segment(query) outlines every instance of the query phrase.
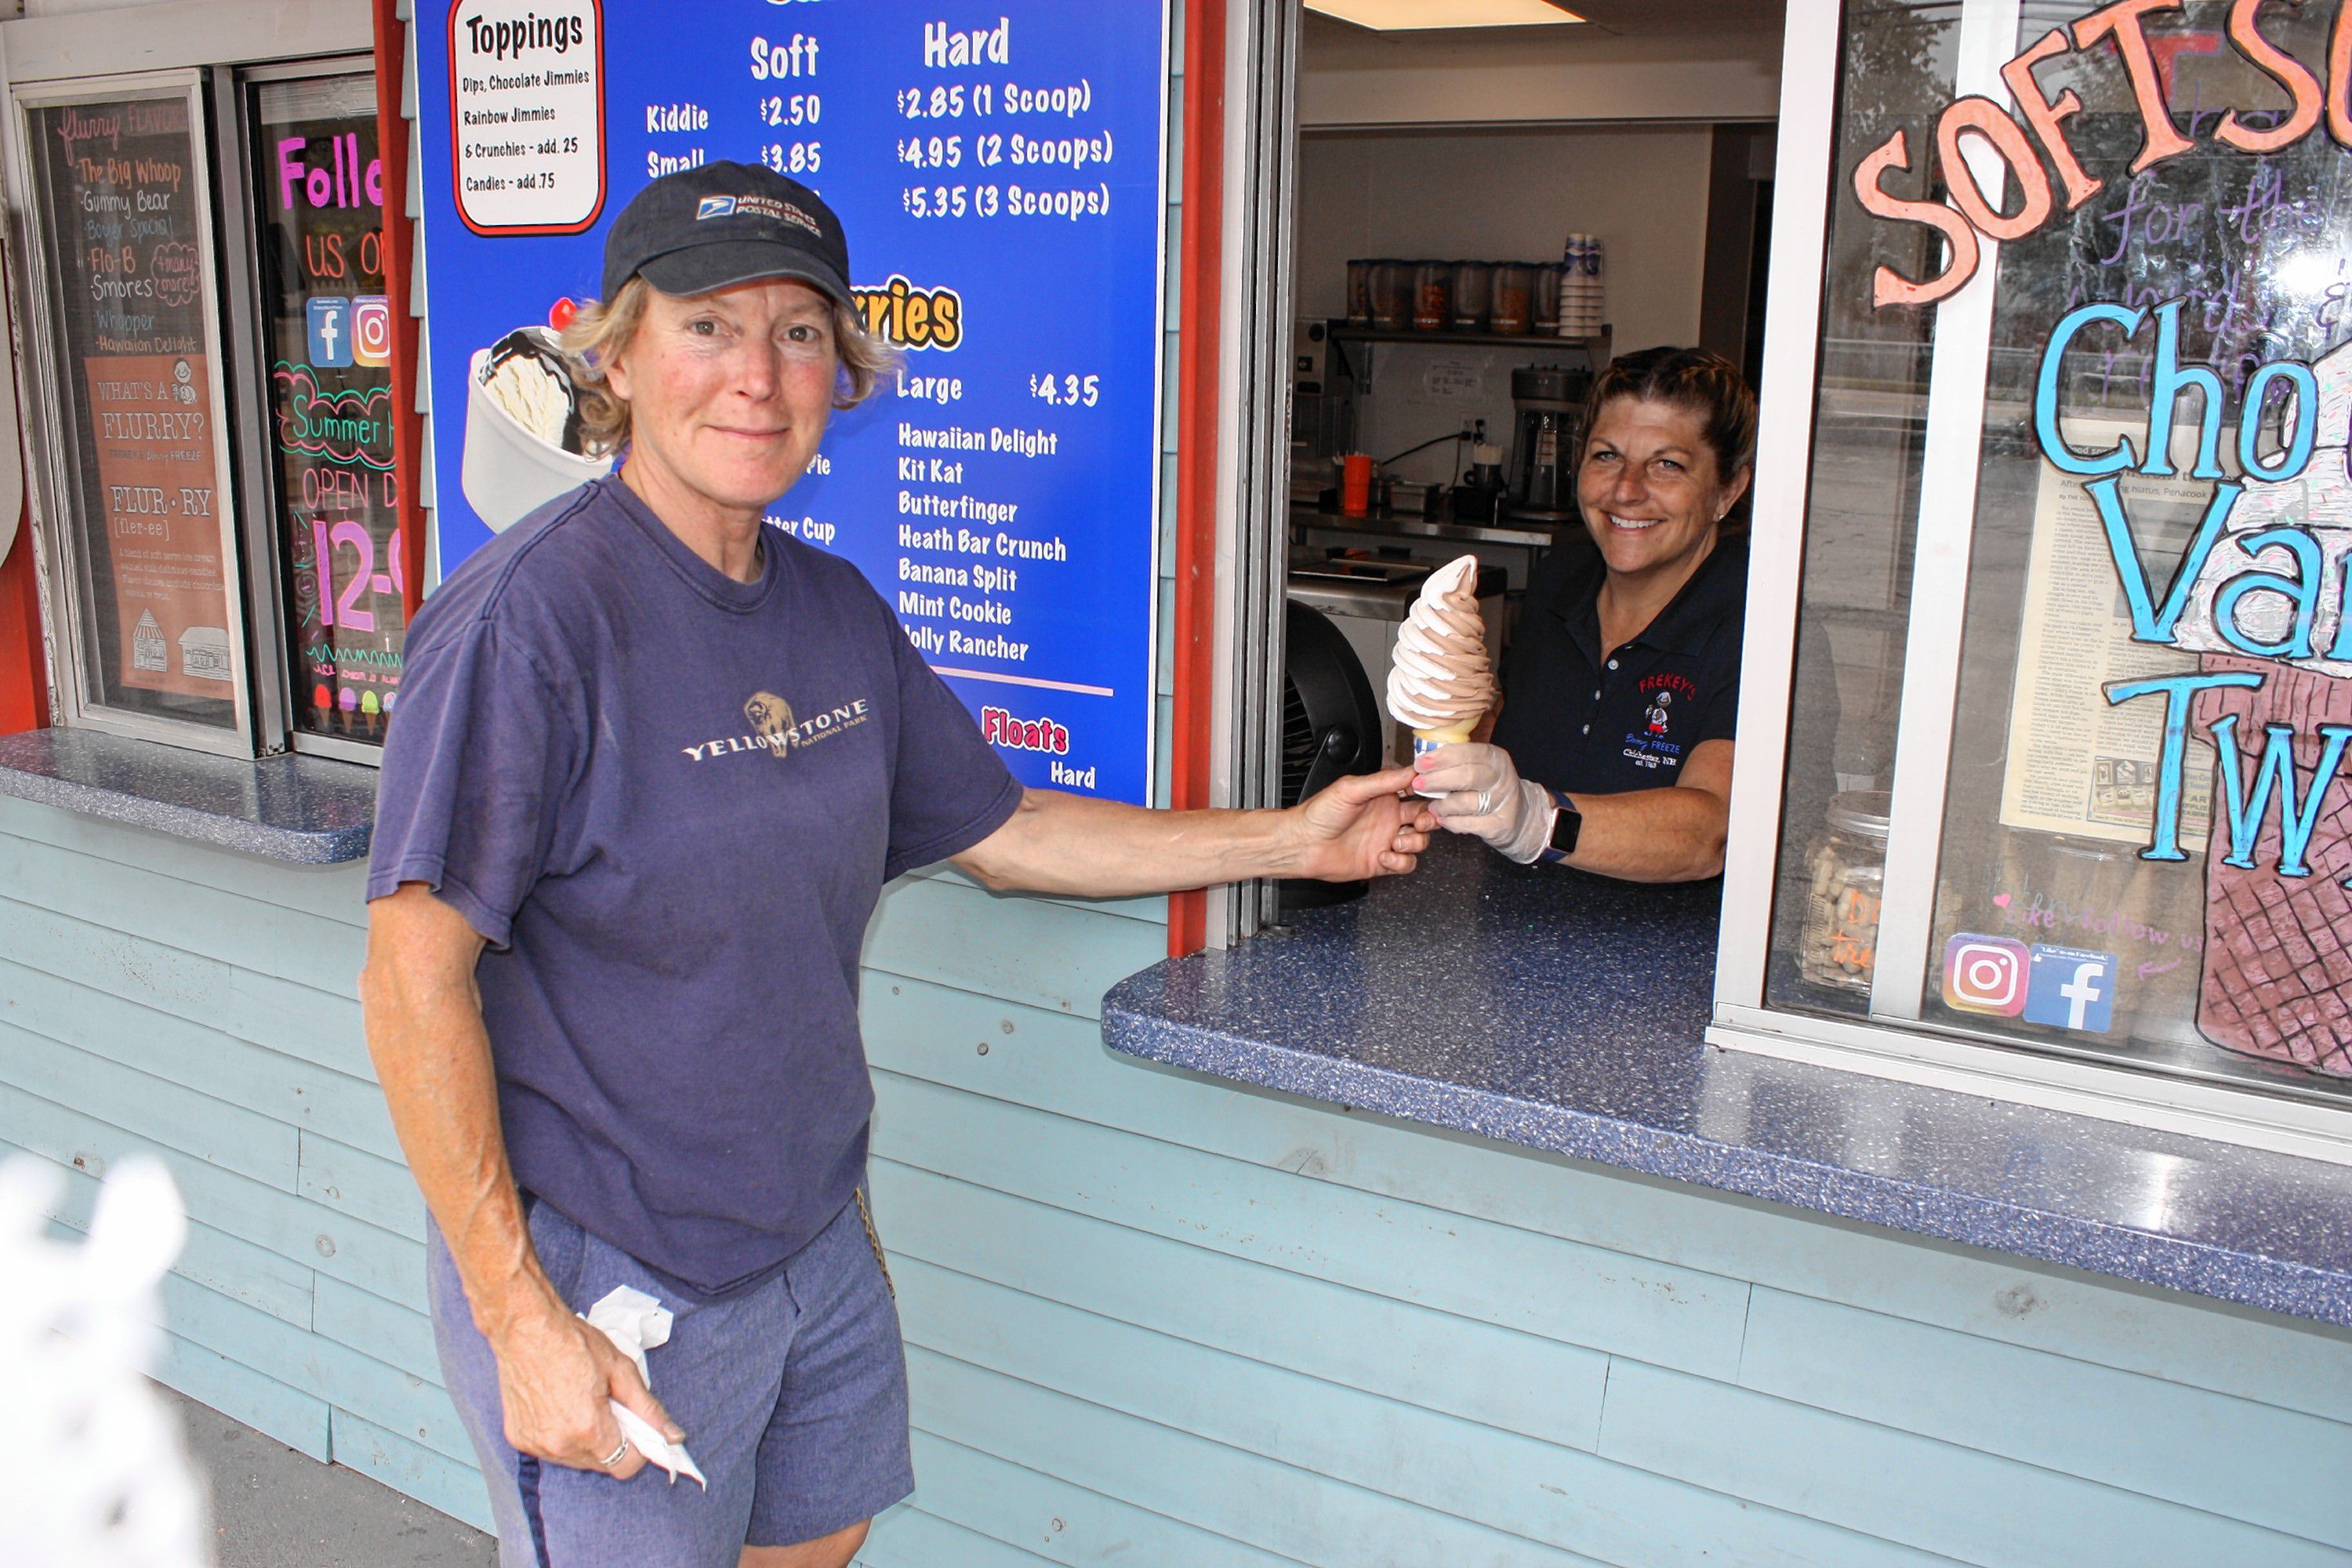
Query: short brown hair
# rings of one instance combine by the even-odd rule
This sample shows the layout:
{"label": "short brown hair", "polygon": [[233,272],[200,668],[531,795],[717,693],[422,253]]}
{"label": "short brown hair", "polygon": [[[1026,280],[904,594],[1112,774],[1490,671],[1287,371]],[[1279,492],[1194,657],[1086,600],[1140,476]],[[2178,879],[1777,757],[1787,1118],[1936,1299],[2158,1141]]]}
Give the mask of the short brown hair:
{"label": "short brown hair", "polygon": [[[1703,348],[1664,345],[1640,351],[1614,359],[1595,380],[1584,410],[1584,430],[1588,438],[1606,404],[1619,398],[1633,398],[1660,402],[1700,415],[1704,439],[1718,464],[1718,482],[1725,482],[1754,466],[1758,422],[1757,398],[1738,368],[1723,356]],[[1738,532],[1747,528],[1752,484],[1730,510],[1723,523],[1725,532]]]}
{"label": "short brown hair", "polygon": [[[632,426],[628,403],[611,390],[604,372],[635,338],[654,289],[642,276],[631,276],[609,301],[589,301],[560,333],[560,344],[570,368],[579,408],[583,444],[592,454],[607,455],[628,444]],[[898,359],[896,348],[868,331],[862,313],[833,300],[831,321],[840,371],[834,407],[845,410],[864,401]]]}

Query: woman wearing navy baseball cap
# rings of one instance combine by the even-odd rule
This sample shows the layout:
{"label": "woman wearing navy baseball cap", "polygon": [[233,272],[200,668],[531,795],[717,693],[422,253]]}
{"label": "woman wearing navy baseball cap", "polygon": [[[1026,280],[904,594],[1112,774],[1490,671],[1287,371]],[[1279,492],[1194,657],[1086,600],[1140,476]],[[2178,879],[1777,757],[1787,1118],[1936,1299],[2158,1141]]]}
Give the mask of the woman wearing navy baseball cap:
{"label": "woman wearing navy baseball cap", "polygon": [[[720,162],[655,181],[617,217],[607,240],[603,297],[566,331],[583,429],[621,468],[532,513],[459,566],[416,617],[380,784],[362,997],[371,1047],[404,1151],[431,1212],[430,1293],[444,1370],[489,1480],[506,1561],[590,1568],[838,1568],[855,1554],[873,1515],[911,1491],[905,1364],[895,1311],[862,1192],[872,1095],[856,1016],[858,952],[884,880],[946,858],[992,889],[1118,898],[1260,876],[1356,878],[1410,870],[1434,820],[1400,799],[1409,769],[1349,779],[1288,812],[1167,813],[1021,786],[904,636],[890,607],[850,564],[762,524],[767,510],[810,465],[831,413],[867,395],[889,359],[855,310],[841,224],[814,192],[762,168]],[[649,1378],[581,1316],[624,1286],[656,1299],[674,1319]],[[667,1485],[640,1449],[683,1444],[709,1487]],[[652,1429],[633,1441],[612,1401]]]}

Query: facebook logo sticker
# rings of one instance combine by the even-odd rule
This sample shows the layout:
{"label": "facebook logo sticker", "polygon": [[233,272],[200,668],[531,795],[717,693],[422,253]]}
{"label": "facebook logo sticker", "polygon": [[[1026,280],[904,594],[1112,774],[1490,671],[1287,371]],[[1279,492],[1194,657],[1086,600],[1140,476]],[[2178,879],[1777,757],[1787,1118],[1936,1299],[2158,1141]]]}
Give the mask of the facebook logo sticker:
{"label": "facebook logo sticker", "polygon": [[351,300],[345,296],[312,297],[308,302],[310,363],[318,368],[341,368],[352,366]]}
{"label": "facebook logo sticker", "polygon": [[2030,982],[2022,1016],[2025,1021],[2075,1031],[2104,1033],[2110,1028],[2119,962],[2114,954],[2066,947],[2037,944],[2032,948]]}

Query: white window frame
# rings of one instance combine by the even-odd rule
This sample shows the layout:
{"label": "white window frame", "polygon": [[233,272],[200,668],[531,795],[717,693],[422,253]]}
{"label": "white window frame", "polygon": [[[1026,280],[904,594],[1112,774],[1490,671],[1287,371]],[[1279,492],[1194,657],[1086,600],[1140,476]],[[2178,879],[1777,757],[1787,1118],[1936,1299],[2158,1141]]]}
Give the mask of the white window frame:
{"label": "white window frame", "polygon": [[59,363],[49,249],[56,238],[34,225],[37,199],[29,153],[31,115],[41,109],[113,97],[184,101],[189,112],[192,188],[203,195],[197,232],[207,259],[216,252],[218,238],[211,195],[215,170],[203,73],[183,68],[13,84],[8,114],[12,145],[7,162],[11,198],[26,225],[19,316],[25,324],[32,407],[60,416],[26,421],[38,500],[35,525],[48,546],[57,675],[64,723],[226,755],[252,756],[256,725],[244,538],[227,404],[228,382],[235,371],[217,281],[209,264],[203,269],[201,297],[214,372],[208,376],[216,491],[215,519],[230,623],[232,725],[226,728],[136,712],[106,704],[87,665],[93,646],[79,584],[100,593],[77,523],[79,498],[64,428],[69,371]]}
{"label": "white window frame", "polygon": [[[278,537],[281,478],[267,427],[256,418],[238,435],[253,492],[245,507],[246,545],[258,579],[247,620],[271,656],[256,663],[257,685],[271,731],[264,733],[264,750],[287,750],[378,766],[383,744],[304,731],[296,721],[295,695],[300,687],[293,670],[284,542]],[[365,79],[372,97],[374,84],[371,57],[345,54],[217,68],[215,122],[227,132],[218,158],[226,175],[221,184],[247,205],[225,258],[224,272],[245,282],[227,291],[227,329],[233,340],[251,344],[255,353],[238,360],[236,383],[246,406],[258,411],[268,407],[262,272],[255,247],[260,226],[256,211],[249,89],[268,83],[334,77]]]}
{"label": "white window frame", "polygon": [[[244,147],[214,145],[224,115],[206,95],[229,90],[222,67],[257,78],[284,61],[331,73],[374,48],[373,8],[362,0],[169,0],[128,8],[0,21],[0,86],[8,102],[0,121],[0,175],[15,216],[15,303],[26,378],[23,401],[29,508],[50,648],[56,723],[245,760],[293,747],[371,763],[378,748],[321,737],[292,738],[284,663],[287,654],[271,520],[252,515],[268,499],[247,492],[252,479],[266,480],[226,417],[227,397],[260,345],[257,336],[239,337],[251,311],[231,271],[206,269],[202,287],[218,371],[213,378],[218,510],[231,622],[235,726],[225,728],[128,711],[99,702],[86,669],[82,602],[74,585],[79,570],[60,429],[39,413],[66,408],[48,300],[48,268],[43,237],[36,232],[26,121],[29,109],[115,92],[184,91],[191,107],[194,163],[190,173],[205,196],[200,233],[208,257],[222,255],[225,226],[232,268],[251,238],[238,225],[224,226],[215,206],[224,167],[237,176],[226,187],[229,200],[250,201]],[[231,104],[226,120],[242,127],[242,105]],[[116,62],[124,68],[93,71],[92,65]]]}
{"label": "white window frame", "polygon": [[[1790,0],[1784,45],[1772,247],[1739,725],[1739,763],[1733,786],[1711,1044],[2136,1125],[2352,1164],[2352,1110],[2158,1071],[2056,1055],[1990,1035],[1919,1021],[1938,867],[1966,599],[1948,587],[1967,578],[1993,289],[1992,244],[1971,283],[1938,306],[1898,729],[1883,907],[1869,1018],[1841,1018],[1767,1006],[1765,990],[1777,878],[1815,408],[1816,379],[1840,82],[1843,0]],[[2021,0],[1966,0],[1955,90],[2010,101],[1998,68],[2015,50]],[[1830,279],[1827,287],[1861,288],[1864,279]]]}

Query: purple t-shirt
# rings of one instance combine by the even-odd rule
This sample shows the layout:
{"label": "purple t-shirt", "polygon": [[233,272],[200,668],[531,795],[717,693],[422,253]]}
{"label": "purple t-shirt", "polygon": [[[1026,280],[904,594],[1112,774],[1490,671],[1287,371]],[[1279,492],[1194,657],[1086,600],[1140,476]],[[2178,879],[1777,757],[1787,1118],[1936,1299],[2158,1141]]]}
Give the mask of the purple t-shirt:
{"label": "purple t-shirt", "polygon": [[760,578],[739,584],[700,560],[615,477],[588,486],[519,523],[457,569],[415,619],[382,770],[368,893],[380,898],[407,880],[429,884],[488,941],[477,974],[497,1073],[502,1128],[519,1184],[594,1234],[701,1293],[726,1293],[768,1274],[835,1216],[863,1176],[872,1092],[856,1014],[860,945],[884,879],[967,849],[1008,820],[1022,791],[955,697],[913,651],[884,601],[851,565],[772,530],[763,531]]}

